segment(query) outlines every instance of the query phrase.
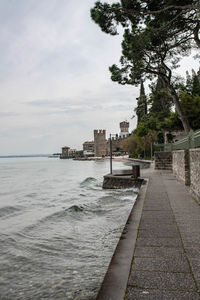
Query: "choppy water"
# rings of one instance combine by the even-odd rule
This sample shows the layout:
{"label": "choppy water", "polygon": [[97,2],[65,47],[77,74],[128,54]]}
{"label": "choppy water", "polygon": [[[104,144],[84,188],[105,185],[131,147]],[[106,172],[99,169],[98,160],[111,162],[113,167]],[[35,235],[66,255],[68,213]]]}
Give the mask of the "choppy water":
{"label": "choppy water", "polygon": [[[94,299],[102,281],[126,220],[136,198],[136,190],[101,190],[103,176],[109,171],[109,162],[79,161],[42,158],[13,158],[11,159],[0,159],[0,299],[7,300],[50,299],[85,300]],[[124,168],[123,162],[115,162],[112,168],[117,169]]]}

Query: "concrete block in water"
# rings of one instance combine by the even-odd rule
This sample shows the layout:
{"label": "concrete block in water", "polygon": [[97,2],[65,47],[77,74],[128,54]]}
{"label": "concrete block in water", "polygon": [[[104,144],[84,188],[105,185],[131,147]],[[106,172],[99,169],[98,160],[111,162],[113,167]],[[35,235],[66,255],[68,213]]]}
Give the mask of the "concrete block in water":
{"label": "concrete block in water", "polygon": [[120,174],[121,175],[113,174],[115,175],[110,174],[105,176],[104,175],[103,188],[106,189],[119,189],[135,187],[140,187],[143,181],[143,179],[141,178],[134,178],[130,175],[126,175],[124,176]]}

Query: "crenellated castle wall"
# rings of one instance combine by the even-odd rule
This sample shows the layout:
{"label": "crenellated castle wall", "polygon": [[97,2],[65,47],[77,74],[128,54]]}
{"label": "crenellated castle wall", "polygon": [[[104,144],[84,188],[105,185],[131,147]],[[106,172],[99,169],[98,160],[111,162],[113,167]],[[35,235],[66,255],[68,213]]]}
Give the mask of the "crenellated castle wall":
{"label": "crenellated castle wall", "polygon": [[[117,152],[123,148],[123,143],[125,139],[129,136],[129,134],[122,136],[118,136],[117,133],[115,137],[112,137],[112,152]],[[107,144],[108,150],[108,154],[110,154],[110,139],[108,139]]]}
{"label": "crenellated castle wall", "polygon": [[[100,157],[105,156],[110,154],[110,139],[106,140],[106,130],[94,130],[94,149],[95,155],[96,157]],[[125,139],[130,135],[128,134],[123,136],[119,136],[117,133],[115,137],[112,137],[112,152],[119,152],[123,147],[123,143]]]}
{"label": "crenellated castle wall", "polygon": [[94,149],[95,157],[97,157],[106,156],[107,154],[107,147],[106,143],[107,145],[106,136],[106,130],[94,130]]}

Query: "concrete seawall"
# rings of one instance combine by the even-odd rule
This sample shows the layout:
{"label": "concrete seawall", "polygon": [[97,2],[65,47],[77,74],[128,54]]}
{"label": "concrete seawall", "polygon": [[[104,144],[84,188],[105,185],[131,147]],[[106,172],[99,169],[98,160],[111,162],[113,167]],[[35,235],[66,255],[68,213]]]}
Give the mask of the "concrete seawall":
{"label": "concrete seawall", "polygon": [[108,174],[104,176],[103,185],[102,187],[105,189],[119,189],[135,187],[139,188],[141,185],[143,181],[143,179],[138,177],[139,178],[133,178],[133,174],[132,170],[128,169],[130,170],[122,170],[114,171],[113,174]]}
{"label": "concrete seawall", "polygon": [[141,187],[135,203],[129,215],[125,226],[118,243],[105,276],[98,294],[96,300],[123,300],[125,293],[127,285],[132,259],[134,249],[137,237],[137,231],[139,224],[142,212],[143,205],[145,197],[147,185],[147,181]]}

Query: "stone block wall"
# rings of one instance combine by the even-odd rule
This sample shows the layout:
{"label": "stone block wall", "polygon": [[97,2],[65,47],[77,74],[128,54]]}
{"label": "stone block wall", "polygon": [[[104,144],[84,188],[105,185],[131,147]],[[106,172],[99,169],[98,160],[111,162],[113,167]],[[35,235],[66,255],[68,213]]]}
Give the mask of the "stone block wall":
{"label": "stone block wall", "polygon": [[172,151],[172,167],[173,173],[177,178],[177,179],[181,181],[186,185],[190,185],[190,179],[189,162],[188,151],[182,150]]}
{"label": "stone block wall", "polygon": [[190,167],[190,188],[193,194],[200,200],[200,149],[192,149],[189,151]]}
{"label": "stone block wall", "polygon": [[159,152],[155,152],[155,169],[165,169],[165,170],[170,168],[169,164],[170,160],[170,154],[171,152],[172,158],[172,170],[177,179],[182,182],[189,187],[190,190],[197,200],[198,199],[200,202],[200,148],[195,148],[197,149],[183,150],[178,150],[170,152]]}

